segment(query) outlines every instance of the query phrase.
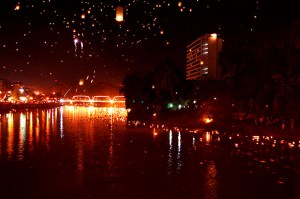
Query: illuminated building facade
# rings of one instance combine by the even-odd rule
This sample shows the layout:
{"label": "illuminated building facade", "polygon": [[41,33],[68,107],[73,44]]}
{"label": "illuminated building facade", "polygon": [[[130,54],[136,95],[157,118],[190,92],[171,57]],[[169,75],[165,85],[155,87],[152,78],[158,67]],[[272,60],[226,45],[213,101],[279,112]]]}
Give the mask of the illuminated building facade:
{"label": "illuminated building facade", "polygon": [[222,39],[218,38],[218,34],[207,34],[190,43],[187,47],[186,68],[186,80],[201,80],[205,79],[214,80],[219,80],[221,77],[221,69],[218,63],[218,55],[222,48]]}

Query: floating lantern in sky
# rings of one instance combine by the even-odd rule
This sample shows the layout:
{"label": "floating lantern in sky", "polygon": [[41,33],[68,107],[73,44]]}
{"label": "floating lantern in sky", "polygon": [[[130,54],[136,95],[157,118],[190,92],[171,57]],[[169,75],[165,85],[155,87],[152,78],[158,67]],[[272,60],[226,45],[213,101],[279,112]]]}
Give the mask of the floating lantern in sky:
{"label": "floating lantern in sky", "polygon": [[77,46],[80,45],[81,53],[83,53],[83,43],[77,36],[73,36],[73,40],[75,51],[75,56],[77,56]]}
{"label": "floating lantern in sky", "polygon": [[80,86],[84,85],[84,79],[80,79],[79,82],[79,84]]}
{"label": "floating lantern in sky", "polygon": [[20,9],[20,4],[18,3],[15,7],[15,11],[21,10]]}
{"label": "floating lantern in sky", "polygon": [[121,22],[123,22],[124,19],[123,14],[123,7],[122,6],[118,6],[117,8],[116,6],[116,21]]}

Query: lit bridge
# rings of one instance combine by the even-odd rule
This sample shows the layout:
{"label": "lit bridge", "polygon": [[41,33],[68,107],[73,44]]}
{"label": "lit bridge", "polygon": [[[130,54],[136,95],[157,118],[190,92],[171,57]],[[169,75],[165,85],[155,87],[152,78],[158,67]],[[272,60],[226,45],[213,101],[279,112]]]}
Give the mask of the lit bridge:
{"label": "lit bridge", "polygon": [[123,96],[115,96],[111,98],[110,96],[95,96],[91,97],[86,95],[76,95],[69,99],[63,99],[62,102],[63,105],[83,106],[105,107],[111,107],[124,108],[126,107],[125,102],[125,97]]}

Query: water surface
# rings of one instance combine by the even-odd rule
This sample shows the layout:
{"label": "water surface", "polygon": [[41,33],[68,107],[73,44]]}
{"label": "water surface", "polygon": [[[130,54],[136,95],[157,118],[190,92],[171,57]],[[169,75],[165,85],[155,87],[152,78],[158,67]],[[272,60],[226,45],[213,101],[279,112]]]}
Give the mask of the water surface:
{"label": "water surface", "polygon": [[272,136],[245,135],[240,132],[222,132],[217,129],[213,131],[164,128],[157,126],[150,128],[129,128],[125,126],[126,120],[126,109],[121,109],[66,106],[52,109],[39,109],[21,112],[1,114],[0,123],[0,198],[211,198],[300,198],[299,190],[300,184],[300,168],[299,155],[300,141],[295,138],[289,140]]}

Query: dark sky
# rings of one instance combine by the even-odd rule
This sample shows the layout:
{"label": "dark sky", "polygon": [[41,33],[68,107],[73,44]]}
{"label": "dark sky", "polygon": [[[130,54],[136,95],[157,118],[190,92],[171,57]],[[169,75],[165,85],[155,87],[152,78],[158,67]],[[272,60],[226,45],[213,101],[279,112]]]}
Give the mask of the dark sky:
{"label": "dark sky", "polygon": [[[1,0],[0,5],[0,78],[5,78],[11,81],[21,81],[26,85],[39,88],[47,88],[56,83],[67,85],[77,84],[80,79],[85,79],[87,84],[93,84],[100,83],[105,86],[118,86],[126,74],[137,70],[142,71],[149,71],[164,57],[168,57],[184,68],[185,52],[185,46],[203,34],[216,32],[225,37],[241,27],[250,31],[255,29],[261,18],[273,24],[285,23],[296,16],[296,8],[289,1],[253,0],[188,0],[179,1],[169,0],[153,0],[149,1],[137,0],[123,0],[119,1],[105,0],[94,1],[84,0],[80,1],[74,0],[42,0],[34,1],[22,0],[18,1],[6,0]],[[124,21],[120,23],[115,20],[115,8],[121,5],[124,9]]]}

